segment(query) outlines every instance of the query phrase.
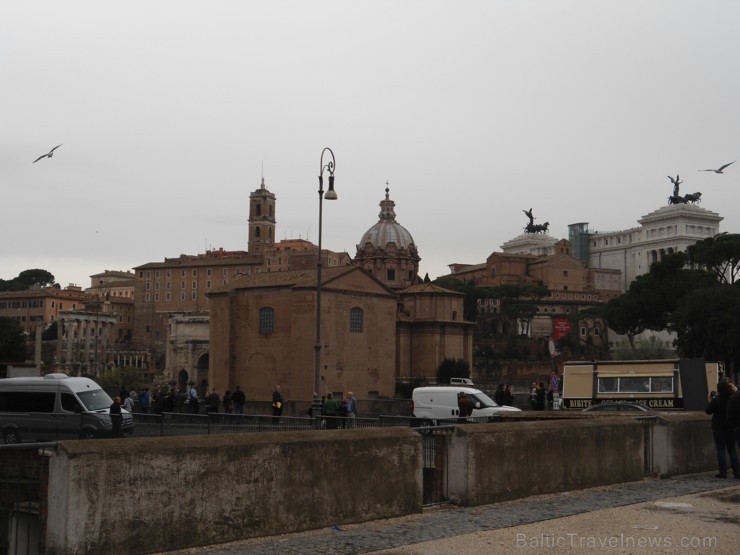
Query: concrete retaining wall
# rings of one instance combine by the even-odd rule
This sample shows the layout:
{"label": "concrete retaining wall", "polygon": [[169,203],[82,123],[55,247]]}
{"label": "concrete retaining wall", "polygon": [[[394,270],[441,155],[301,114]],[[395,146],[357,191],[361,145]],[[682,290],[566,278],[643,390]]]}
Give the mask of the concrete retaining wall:
{"label": "concrete retaining wall", "polygon": [[[408,428],[332,430],[315,431],[60,442],[56,449],[49,448],[46,551],[50,555],[73,553],[116,553],[120,555],[164,551],[418,513],[423,509],[423,464],[420,434]],[[643,423],[625,416],[459,425],[450,438],[446,472],[449,500],[467,506],[643,479]],[[660,475],[682,474],[716,469],[716,462],[708,417],[700,414],[661,415],[651,427],[653,466]]]}
{"label": "concrete retaining wall", "polygon": [[49,463],[48,516],[46,545],[49,555],[67,553],[147,553],[324,527],[328,525],[373,520],[420,512],[422,496],[422,464],[419,434],[403,427],[355,431],[278,433],[61,442]]}
{"label": "concrete retaining wall", "polygon": [[711,430],[711,418],[703,413],[676,413],[674,414],[661,414],[652,428],[653,462],[653,471],[659,476],[668,476],[714,470],[718,469],[716,451]]}
{"label": "concrete retaining wall", "polygon": [[643,437],[641,425],[632,419],[620,418],[599,418],[593,419],[502,423],[458,426],[451,440],[449,463],[449,493],[451,500],[464,505],[474,506],[535,495],[643,479]]}

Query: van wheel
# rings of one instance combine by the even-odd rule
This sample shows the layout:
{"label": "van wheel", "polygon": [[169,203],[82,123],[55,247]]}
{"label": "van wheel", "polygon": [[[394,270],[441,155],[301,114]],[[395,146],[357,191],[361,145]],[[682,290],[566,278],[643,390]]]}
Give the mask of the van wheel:
{"label": "van wheel", "polygon": [[3,436],[5,444],[17,444],[21,442],[21,439],[19,434],[16,430],[11,429],[4,431]]}
{"label": "van wheel", "polygon": [[90,439],[95,439],[96,437],[95,433],[90,430],[86,430],[82,432],[81,437],[83,439],[89,440]]}

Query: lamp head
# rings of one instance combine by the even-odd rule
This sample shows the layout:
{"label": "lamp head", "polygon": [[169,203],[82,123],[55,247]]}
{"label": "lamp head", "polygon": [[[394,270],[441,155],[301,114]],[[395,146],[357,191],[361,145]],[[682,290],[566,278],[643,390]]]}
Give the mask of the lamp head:
{"label": "lamp head", "polygon": [[329,200],[337,200],[338,196],[334,188],[334,176],[333,174],[329,176],[329,188],[324,195],[324,199]]}

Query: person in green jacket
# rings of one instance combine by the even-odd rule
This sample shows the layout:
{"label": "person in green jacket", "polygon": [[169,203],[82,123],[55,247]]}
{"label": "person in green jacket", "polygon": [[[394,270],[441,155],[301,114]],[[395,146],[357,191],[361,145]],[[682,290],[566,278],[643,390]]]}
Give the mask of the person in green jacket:
{"label": "person in green jacket", "polygon": [[340,409],[340,405],[338,401],[334,399],[332,393],[328,393],[323,405],[323,415],[327,417],[326,422],[326,429],[337,429],[339,424]]}

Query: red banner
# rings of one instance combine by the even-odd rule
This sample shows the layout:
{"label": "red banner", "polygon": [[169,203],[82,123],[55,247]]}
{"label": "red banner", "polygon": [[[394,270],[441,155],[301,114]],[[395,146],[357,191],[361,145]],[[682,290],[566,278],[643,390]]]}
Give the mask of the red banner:
{"label": "red banner", "polygon": [[554,318],[553,321],[553,339],[556,341],[568,336],[570,334],[571,328],[570,320],[566,318]]}

